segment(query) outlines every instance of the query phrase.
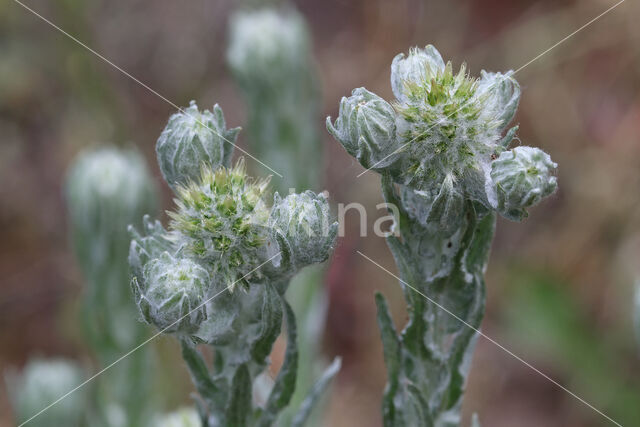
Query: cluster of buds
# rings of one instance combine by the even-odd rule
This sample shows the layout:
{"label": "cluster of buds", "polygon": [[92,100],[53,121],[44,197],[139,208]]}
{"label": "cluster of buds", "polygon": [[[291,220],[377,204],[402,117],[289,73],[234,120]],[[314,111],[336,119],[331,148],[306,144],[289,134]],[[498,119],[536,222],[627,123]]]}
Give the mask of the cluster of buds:
{"label": "cluster of buds", "polygon": [[355,89],[351,97],[342,98],[338,119],[333,123],[327,118],[328,130],[364,167],[386,174],[395,182],[422,193],[433,202],[430,215],[433,219],[442,220],[442,214],[461,205],[464,200],[474,200],[510,219],[519,220],[526,215],[526,209],[552,193],[556,187],[556,181],[552,174],[556,165],[541,150],[524,147],[507,150],[518,128],[508,126],[515,114],[520,98],[520,86],[510,74],[482,72],[480,78],[469,77],[464,64],[456,74],[450,62],[445,64],[439,52],[432,45],[422,49],[413,49],[408,56],[401,54],[394,58],[391,68],[391,84],[396,100],[390,103],[363,88]]}
{"label": "cluster of buds", "polygon": [[[219,127],[203,127],[202,117],[208,117],[211,113],[199,113],[193,102],[186,112],[173,115],[157,144],[158,161],[165,177],[175,194],[176,209],[168,214],[171,219],[168,231],[159,223],[145,218],[143,232],[139,233],[132,227],[129,261],[132,268],[132,287],[143,319],[164,331],[193,337],[211,343],[217,342],[239,323],[238,314],[227,308],[247,305],[242,302],[243,294],[250,294],[253,287],[287,279],[303,266],[327,260],[336,236],[337,224],[332,222],[326,197],[309,192],[289,195],[282,200],[276,192],[272,209],[267,204],[268,180],[255,180],[247,175],[243,158],[230,167],[230,148],[220,146],[229,143],[218,136],[233,134],[235,139],[237,129],[226,131],[221,109],[216,106],[214,112]],[[222,306],[212,298],[227,291]],[[239,286],[244,292],[235,290]]]}

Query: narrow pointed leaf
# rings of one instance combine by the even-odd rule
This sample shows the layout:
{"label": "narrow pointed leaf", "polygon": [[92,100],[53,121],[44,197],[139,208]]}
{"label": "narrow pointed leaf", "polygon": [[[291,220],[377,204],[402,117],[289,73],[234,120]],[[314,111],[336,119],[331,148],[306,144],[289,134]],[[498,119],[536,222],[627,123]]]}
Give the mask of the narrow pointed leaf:
{"label": "narrow pointed leaf", "polygon": [[341,359],[337,356],[330,366],[326,369],[318,380],[314,384],[301,404],[292,421],[291,427],[303,427],[308,419],[313,409],[322,396],[324,392],[335,375],[339,372],[341,365]]}
{"label": "narrow pointed leaf", "polygon": [[283,315],[282,310],[282,305],[279,294],[272,285],[267,284],[265,290],[262,308],[262,327],[259,335],[252,345],[252,357],[258,363],[264,363],[264,361],[269,355],[272,349],[274,343],[280,333]]}
{"label": "narrow pointed leaf", "polygon": [[295,389],[297,373],[298,359],[297,336],[295,316],[290,306],[283,298],[282,303],[284,307],[287,330],[287,344],[284,361],[257,425],[266,427],[272,425],[276,419],[280,411],[287,406],[292,396]]}
{"label": "narrow pointed leaf", "polygon": [[237,427],[244,427],[248,425],[248,420],[252,407],[252,389],[251,380],[248,368],[246,364],[242,364],[237,369],[233,377],[231,386],[229,399],[225,411],[226,425]]}
{"label": "narrow pointed leaf", "polygon": [[201,355],[193,344],[183,339],[181,341],[182,355],[188,367],[192,379],[199,393],[206,399],[213,399],[217,389],[210,376],[209,371]]}

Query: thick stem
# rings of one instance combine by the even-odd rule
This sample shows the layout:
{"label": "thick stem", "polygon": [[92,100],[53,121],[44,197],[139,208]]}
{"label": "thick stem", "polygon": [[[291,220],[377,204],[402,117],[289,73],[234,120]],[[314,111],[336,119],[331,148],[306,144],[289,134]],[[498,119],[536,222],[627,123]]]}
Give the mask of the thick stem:
{"label": "thick stem", "polygon": [[[459,225],[453,230],[443,230],[438,224],[411,217],[407,202],[398,196],[393,183],[383,177],[383,192],[388,202],[396,204],[400,211],[399,223],[400,237],[389,236],[388,243],[397,264],[409,312],[409,321],[399,337],[401,358],[400,371],[387,388],[385,399],[385,426],[415,425],[452,426],[458,424],[461,400],[478,329],[484,315],[485,299],[484,271],[494,230],[495,216],[485,211],[477,212],[472,201],[466,201],[458,217],[450,219]],[[421,402],[427,407],[416,410],[416,402]],[[379,323],[385,316],[379,313]]]}

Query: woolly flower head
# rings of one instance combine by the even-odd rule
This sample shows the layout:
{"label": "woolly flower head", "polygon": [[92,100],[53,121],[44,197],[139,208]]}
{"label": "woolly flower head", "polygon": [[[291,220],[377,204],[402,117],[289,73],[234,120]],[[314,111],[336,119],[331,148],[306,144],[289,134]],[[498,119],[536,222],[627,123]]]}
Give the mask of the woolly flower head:
{"label": "woolly flower head", "polygon": [[[484,176],[488,170],[492,157],[502,151],[502,131],[511,119],[517,106],[520,93],[518,83],[508,75],[483,73],[480,79],[469,77],[464,64],[456,74],[451,63],[445,64],[437,50],[432,46],[428,46],[423,50],[412,50],[407,58],[402,53],[393,60],[391,77],[393,89],[397,99],[395,106],[398,114],[398,137],[402,152],[402,183],[420,189],[452,179],[463,192],[467,192],[473,197],[484,199]],[[494,94],[499,89],[504,96]]]}
{"label": "woolly flower head", "polygon": [[260,264],[261,249],[268,235],[265,226],[270,212],[263,200],[268,184],[268,179],[255,181],[247,176],[244,162],[241,158],[233,168],[220,168],[214,171],[209,168],[203,168],[200,180],[178,188],[176,202],[178,210],[169,213],[171,219],[170,228],[173,232],[173,238],[186,254],[211,268],[213,276],[233,289],[236,282],[246,286],[252,277],[244,277]]}
{"label": "woolly flower head", "polygon": [[285,11],[277,11],[273,9],[265,9],[256,11],[240,12],[233,16],[230,26],[230,45],[227,55],[228,61],[235,75],[244,80],[259,79],[276,74],[284,70],[291,70],[297,64],[302,64],[306,60],[308,41],[308,35],[303,21],[298,14],[291,10]]}
{"label": "woolly flower head", "polygon": [[[493,73],[482,71],[479,78],[470,77],[464,65],[455,73],[451,63],[445,63],[440,54],[432,45],[422,49],[412,49],[408,55],[400,54],[395,57],[391,66],[391,84],[396,100],[391,104],[363,88],[355,89],[351,97],[342,99],[338,118],[334,124],[327,120],[328,130],[363,166],[388,175],[394,182],[420,192],[433,201],[430,216],[439,221],[451,213],[459,212],[465,200],[475,201],[512,219],[523,217],[505,211],[504,203],[499,204],[500,190],[492,176],[492,163],[507,149],[518,127],[507,128],[519,105],[520,87],[510,74]],[[541,198],[533,198],[531,203],[536,203]]]}

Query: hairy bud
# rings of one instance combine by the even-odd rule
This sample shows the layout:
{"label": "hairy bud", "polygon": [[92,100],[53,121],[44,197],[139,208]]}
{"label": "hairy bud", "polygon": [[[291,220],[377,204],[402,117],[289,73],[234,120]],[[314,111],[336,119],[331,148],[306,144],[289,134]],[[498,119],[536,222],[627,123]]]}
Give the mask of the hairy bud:
{"label": "hairy bud", "polygon": [[209,273],[197,263],[189,259],[174,257],[165,251],[160,257],[156,258],[145,264],[141,281],[135,276],[132,281],[132,289],[143,319],[148,323],[168,332],[193,333],[206,317],[206,309],[203,304],[211,283]]}
{"label": "hairy bud", "polygon": [[[521,93],[519,85],[513,77],[507,74],[488,72],[482,70],[477,89],[478,96],[482,101],[483,105],[480,115],[487,123],[495,123],[499,131],[503,131],[507,127],[514,117],[518,107]],[[510,142],[517,128],[513,128],[512,132],[507,134],[499,143],[506,147]]]}
{"label": "hairy bud", "polygon": [[273,206],[269,220],[269,226],[273,231],[277,245],[282,253],[281,259],[290,261],[291,266],[280,265],[292,274],[304,266],[325,261],[328,257],[336,238],[338,224],[332,220],[327,199],[324,194],[316,194],[311,191],[306,191],[302,193],[289,195],[283,199],[276,193]]}
{"label": "hairy bud", "polygon": [[381,169],[390,165],[397,157],[395,142],[396,136],[396,115],[392,106],[382,98],[363,88],[357,88],[352,93],[351,97],[343,97],[341,101],[339,115],[334,125],[327,117],[327,129],[344,147],[349,154],[355,157],[366,168]]}
{"label": "hairy bud", "polygon": [[498,202],[497,208],[502,215],[510,219],[518,221],[527,216],[526,208],[533,206],[555,191],[557,187],[557,179],[552,174],[557,166],[545,152],[537,148],[522,146],[502,153],[492,164],[491,177],[495,183]]}
{"label": "hairy bud", "polygon": [[216,169],[221,166],[228,167],[234,147],[240,128],[226,129],[226,125],[222,110],[216,103],[213,109],[213,113],[207,110],[200,112],[194,100],[189,107],[171,116],[168,123],[157,141],[156,149],[159,165],[163,175],[169,186],[173,189],[180,185],[186,185],[191,181],[197,181],[200,176],[200,172],[203,165]]}
{"label": "hairy bud", "polygon": [[173,249],[174,243],[170,239],[165,229],[159,221],[152,221],[148,215],[143,216],[143,227],[142,234],[137,231],[134,226],[129,226],[128,230],[131,236],[131,240],[128,259],[132,274],[131,276],[142,277],[144,265],[151,260],[160,256],[164,252],[172,253],[176,251]]}
{"label": "hairy bud", "polygon": [[424,84],[429,85],[432,79],[443,72],[445,68],[445,64],[440,54],[435,47],[429,45],[422,49],[412,49],[408,57],[403,53],[397,55],[393,60],[391,67],[391,82],[392,90],[395,96],[400,102],[404,102],[408,100],[411,94],[407,92],[407,84]]}

